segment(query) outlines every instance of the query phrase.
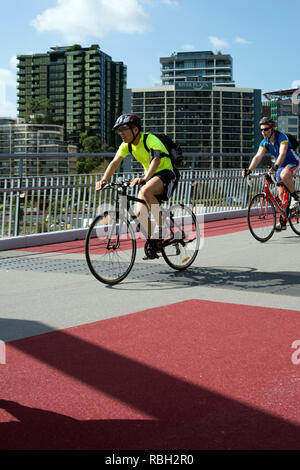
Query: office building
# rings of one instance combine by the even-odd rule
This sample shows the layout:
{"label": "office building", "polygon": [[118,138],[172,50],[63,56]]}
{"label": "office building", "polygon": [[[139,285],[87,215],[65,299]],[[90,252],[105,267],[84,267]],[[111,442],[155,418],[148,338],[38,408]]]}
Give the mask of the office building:
{"label": "office building", "polygon": [[45,54],[18,55],[18,112],[19,116],[27,119],[31,112],[32,102],[48,103],[48,112],[51,118],[58,124],[65,125],[65,138],[72,143],[78,143],[80,132],[87,132],[91,135],[98,135],[102,141],[110,145],[114,144],[114,137],[109,131],[111,123],[122,111],[123,90],[126,85],[126,66],[121,62],[113,62],[109,55],[101,51],[98,45],[94,45],[84,48],[78,45],[67,47],[54,47]]}
{"label": "office building", "polygon": [[161,68],[161,73],[162,85],[172,85],[183,82],[199,82],[222,86],[235,86],[232,77],[232,59],[230,55],[221,53],[215,54],[210,51],[199,51],[197,52],[180,52],[172,54],[170,57],[166,57],[160,58]]}
{"label": "office building", "polygon": [[[240,166],[240,156],[244,156],[248,163],[250,154],[255,152],[260,141],[259,122],[261,115],[261,91],[256,89],[219,86],[210,83],[180,82],[174,85],[160,86],[149,88],[136,88],[131,90],[132,97],[131,110],[142,118],[144,129],[150,132],[164,133],[169,135],[182,146],[183,152],[193,154],[216,154],[220,155],[231,154],[230,160],[227,160],[226,167]],[[197,167],[201,168],[201,155],[197,155]]]}
{"label": "office building", "polygon": [[277,125],[279,130],[285,133],[289,133],[295,136],[298,141],[299,139],[299,116],[289,115],[285,116],[278,116]]}

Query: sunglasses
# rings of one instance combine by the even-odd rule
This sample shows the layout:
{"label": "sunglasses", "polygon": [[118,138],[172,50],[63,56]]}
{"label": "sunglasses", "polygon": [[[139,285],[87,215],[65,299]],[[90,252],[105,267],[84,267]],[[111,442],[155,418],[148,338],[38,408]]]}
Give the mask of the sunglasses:
{"label": "sunglasses", "polygon": [[261,128],[261,132],[265,132],[273,128],[271,127],[267,127],[265,128]]}
{"label": "sunglasses", "polygon": [[119,132],[124,132],[130,129],[130,127],[128,126],[122,126],[118,128],[117,131],[117,132],[121,133]]}

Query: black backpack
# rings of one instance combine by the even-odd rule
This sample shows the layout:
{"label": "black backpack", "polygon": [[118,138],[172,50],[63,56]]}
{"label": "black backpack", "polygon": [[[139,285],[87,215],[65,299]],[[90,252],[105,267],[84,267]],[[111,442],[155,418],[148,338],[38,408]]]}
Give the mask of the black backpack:
{"label": "black backpack", "polygon": [[[182,150],[179,144],[173,141],[172,138],[165,134],[157,134],[153,133],[152,135],[155,135],[163,144],[166,148],[169,153],[169,155],[166,154],[171,160],[174,168],[176,169],[176,166],[181,163],[183,157],[182,152]],[[150,133],[144,133],[143,139],[143,143],[145,148],[148,153],[149,149],[147,145],[147,138],[149,134]],[[130,153],[132,153],[132,145],[130,144],[129,143],[128,148]]]}
{"label": "black backpack", "polygon": [[[291,134],[287,133],[284,133],[288,138],[292,146],[293,151],[294,150],[298,148],[299,144],[298,140]],[[276,130],[275,132],[275,136],[277,140],[277,143],[279,143],[279,131]]]}

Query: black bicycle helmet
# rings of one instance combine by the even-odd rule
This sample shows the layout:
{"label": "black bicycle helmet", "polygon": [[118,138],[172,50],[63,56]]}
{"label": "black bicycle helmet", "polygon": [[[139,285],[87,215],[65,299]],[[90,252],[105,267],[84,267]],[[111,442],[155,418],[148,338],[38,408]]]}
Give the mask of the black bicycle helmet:
{"label": "black bicycle helmet", "polygon": [[264,124],[268,124],[273,127],[275,127],[275,121],[270,117],[264,117],[260,120],[259,124],[261,125]]}
{"label": "black bicycle helmet", "polygon": [[113,130],[115,130],[119,128],[120,126],[127,125],[132,128],[133,127],[137,127],[141,132],[142,128],[141,120],[137,115],[128,113],[120,116],[118,118],[113,128]]}

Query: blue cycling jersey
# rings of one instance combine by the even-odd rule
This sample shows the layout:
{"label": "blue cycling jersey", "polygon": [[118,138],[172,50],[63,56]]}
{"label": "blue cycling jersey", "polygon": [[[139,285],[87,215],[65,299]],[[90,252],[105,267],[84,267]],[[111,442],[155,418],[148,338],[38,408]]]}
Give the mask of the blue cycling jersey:
{"label": "blue cycling jersey", "polygon": [[274,158],[277,159],[279,155],[279,148],[281,143],[288,142],[288,148],[285,159],[281,166],[283,167],[289,164],[299,165],[300,161],[300,158],[297,152],[293,149],[289,140],[287,136],[282,132],[278,132],[278,139],[275,135],[274,145],[268,138],[264,138],[261,142],[259,146],[260,147],[264,148],[269,151]]}

